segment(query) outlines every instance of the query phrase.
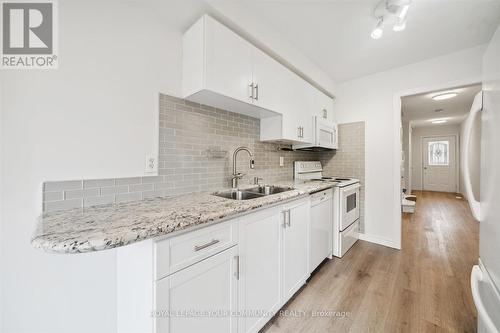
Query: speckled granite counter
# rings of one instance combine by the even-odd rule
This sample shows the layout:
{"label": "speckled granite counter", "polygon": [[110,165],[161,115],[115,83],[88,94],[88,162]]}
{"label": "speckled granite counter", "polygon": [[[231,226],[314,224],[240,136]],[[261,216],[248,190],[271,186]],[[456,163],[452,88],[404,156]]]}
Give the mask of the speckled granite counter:
{"label": "speckled granite counter", "polygon": [[332,183],[317,181],[298,184],[288,183],[279,185],[293,187],[293,190],[254,199],[241,201],[221,198],[205,192],[174,197],[158,198],[119,204],[97,206],[84,209],[74,209],[44,214],[39,219],[37,227],[31,242],[34,247],[52,253],[81,253],[109,249],[187,229],[204,224],[220,221],[263,207],[273,205],[331,187]]}

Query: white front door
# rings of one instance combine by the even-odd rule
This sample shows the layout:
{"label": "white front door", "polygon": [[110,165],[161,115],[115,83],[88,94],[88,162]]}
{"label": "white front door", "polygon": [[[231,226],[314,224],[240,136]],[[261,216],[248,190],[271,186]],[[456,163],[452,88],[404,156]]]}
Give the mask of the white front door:
{"label": "white front door", "polygon": [[457,192],[456,183],[456,178],[457,174],[456,167],[456,136],[437,136],[435,137],[425,137],[422,141],[423,163],[423,190],[447,192]]}

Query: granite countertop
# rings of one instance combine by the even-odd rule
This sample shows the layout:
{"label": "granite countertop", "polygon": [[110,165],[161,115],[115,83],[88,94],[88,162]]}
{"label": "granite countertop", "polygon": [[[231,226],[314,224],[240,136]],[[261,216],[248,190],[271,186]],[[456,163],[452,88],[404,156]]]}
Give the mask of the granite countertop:
{"label": "granite countertop", "polygon": [[210,223],[224,220],[262,207],[269,206],[332,187],[334,183],[311,181],[304,184],[284,183],[279,185],[293,187],[293,190],[254,199],[241,201],[212,196],[212,192],[202,192],[179,196],[150,199],[126,203],[97,206],[83,209],[80,208],[43,214],[39,219],[37,227],[31,242],[34,247],[50,253],[81,253],[109,249],[156,237]]}

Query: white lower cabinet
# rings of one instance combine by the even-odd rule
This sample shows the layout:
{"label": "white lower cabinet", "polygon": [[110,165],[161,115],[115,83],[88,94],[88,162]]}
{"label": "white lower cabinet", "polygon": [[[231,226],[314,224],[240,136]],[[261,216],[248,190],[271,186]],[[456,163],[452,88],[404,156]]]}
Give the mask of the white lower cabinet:
{"label": "white lower cabinet", "polygon": [[308,247],[309,213],[309,202],[291,203],[283,208],[283,214],[284,219],[283,228],[282,257],[283,267],[283,304],[296,293],[305,282],[309,275],[308,264]]}
{"label": "white lower cabinet", "polygon": [[240,254],[239,309],[241,315],[239,322],[239,333],[256,332],[265,325],[272,315],[272,311],[277,311],[281,306],[281,271],[280,267],[281,255],[281,209],[273,208],[242,217],[239,223],[239,236],[238,243]]}
{"label": "white lower cabinet", "polygon": [[171,333],[201,332],[234,333],[258,332],[305,282],[308,276],[309,243],[308,238],[310,200],[306,197],[280,205],[260,210],[232,220],[168,238],[144,241],[120,248],[117,253],[118,332]]}
{"label": "white lower cabinet", "polygon": [[238,261],[238,253],[237,246],[235,246],[155,282],[155,332],[158,333],[225,332],[237,333],[237,317],[233,315],[237,311]]}

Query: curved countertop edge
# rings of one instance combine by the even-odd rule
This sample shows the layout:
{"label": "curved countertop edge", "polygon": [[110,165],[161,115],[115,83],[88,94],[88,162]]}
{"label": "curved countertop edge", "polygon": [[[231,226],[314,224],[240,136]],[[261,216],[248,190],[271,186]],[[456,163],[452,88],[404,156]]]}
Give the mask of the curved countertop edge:
{"label": "curved countertop edge", "polygon": [[80,208],[44,214],[40,217],[31,241],[32,246],[47,253],[60,254],[76,254],[107,250],[154,238],[166,238],[175,236],[255,212],[259,210],[299,199],[313,193],[334,187],[335,183],[323,182],[318,181],[296,184],[285,183],[280,185],[293,187],[293,190],[250,200],[240,201],[218,197],[206,192],[193,193],[174,197],[167,197],[135,201],[127,203],[98,206],[82,209]]}

